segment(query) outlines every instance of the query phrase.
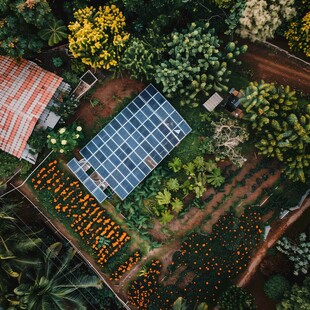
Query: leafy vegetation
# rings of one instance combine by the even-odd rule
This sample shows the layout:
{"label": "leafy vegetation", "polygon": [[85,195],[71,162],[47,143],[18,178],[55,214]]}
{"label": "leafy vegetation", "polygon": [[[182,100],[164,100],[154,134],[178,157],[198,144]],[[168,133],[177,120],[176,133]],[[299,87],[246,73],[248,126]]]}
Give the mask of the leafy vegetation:
{"label": "leafy vegetation", "polygon": [[259,150],[260,153],[270,157],[275,157],[285,164],[285,172],[288,177],[294,181],[306,181],[305,171],[310,164],[309,147],[310,140],[308,127],[309,123],[310,104],[303,105],[299,105],[295,95],[295,91],[291,91],[290,86],[277,86],[273,83],[267,83],[263,82],[251,82],[249,86],[243,91],[244,95],[240,100],[244,107],[246,116],[243,118],[250,121],[255,136],[258,141],[255,145]]}
{"label": "leafy vegetation", "polygon": [[310,306],[310,279],[308,276],[304,281],[302,285],[294,284],[289,292],[286,293],[285,296],[281,302],[277,305],[277,310],[300,309],[308,309]]}
{"label": "leafy vegetation", "polygon": [[126,24],[124,14],[114,5],[97,8],[87,7],[74,12],[75,22],[70,23],[68,27],[71,32],[68,37],[69,41],[69,50],[75,58],[80,58],[84,64],[88,65],[94,68],[100,68],[109,69],[116,66],[120,58],[120,54],[124,47],[126,42],[129,38],[129,33],[125,32],[124,29]]}
{"label": "leafy vegetation", "polygon": [[211,91],[228,91],[227,85],[231,72],[228,64],[237,63],[238,56],[246,51],[247,46],[238,47],[234,42],[228,42],[224,50],[221,46],[221,42],[215,33],[215,29],[210,29],[208,24],[201,26],[193,23],[187,28],[180,32],[173,32],[167,40],[167,56],[155,69],[155,81],[163,85],[163,91],[169,99],[177,95],[180,99],[180,104],[195,107],[199,105],[202,99],[208,97]]}
{"label": "leafy vegetation", "polygon": [[11,57],[18,58],[38,52],[45,46],[45,42],[38,34],[39,31],[44,29],[50,25],[55,20],[49,4],[47,1],[26,1],[12,0],[14,1],[2,0],[0,6],[0,53]]}
{"label": "leafy vegetation", "polygon": [[56,152],[63,153],[67,153],[72,151],[78,144],[79,139],[82,139],[83,136],[82,131],[82,127],[74,123],[70,126],[66,128],[67,127],[63,127],[56,131],[50,131],[47,137],[47,144],[50,149]]}
{"label": "leafy vegetation", "polygon": [[75,252],[71,247],[63,257],[60,256],[62,245],[58,242],[49,246],[45,253],[41,262],[34,264],[33,268],[25,270],[21,275],[19,279],[19,286],[14,289],[14,293],[16,294],[17,300],[11,301],[12,305],[11,309],[42,309],[45,307],[52,309],[62,310],[69,305],[71,307],[77,307],[80,309],[87,309],[82,305],[84,301],[82,296],[76,293],[78,289],[93,287],[100,288],[101,284],[97,276],[85,276],[74,273],[75,270],[81,266],[77,265],[73,268],[69,268],[71,260],[73,259]]}
{"label": "leafy vegetation", "polygon": [[294,265],[294,275],[298,275],[300,273],[307,274],[309,269],[310,261],[310,254],[309,256],[310,248],[310,243],[307,239],[307,235],[305,233],[301,233],[297,241],[291,241],[285,237],[277,242],[277,250],[287,255],[290,261],[292,261]]}
{"label": "leafy vegetation", "polygon": [[47,27],[40,30],[39,35],[42,39],[47,41],[49,46],[52,46],[57,44],[62,41],[62,40],[67,38],[67,28],[64,24],[62,20],[53,20]]}
{"label": "leafy vegetation", "polygon": [[243,288],[234,285],[230,287],[219,297],[218,302],[219,309],[228,310],[233,310],[237,309],[242,310],[253,310],[257,309],[255,305],[254,304],[254,298],[251,294],[246,292]]}
{"label": "leafy vegetation", "polygon": [[26,173],[30,168],[31,164],[24,160],[20,160],[17,158],[1,150],[0,151],[0,162],[5,164],[0,165],[0,181],[7,179],[20,169],[22,174]]}

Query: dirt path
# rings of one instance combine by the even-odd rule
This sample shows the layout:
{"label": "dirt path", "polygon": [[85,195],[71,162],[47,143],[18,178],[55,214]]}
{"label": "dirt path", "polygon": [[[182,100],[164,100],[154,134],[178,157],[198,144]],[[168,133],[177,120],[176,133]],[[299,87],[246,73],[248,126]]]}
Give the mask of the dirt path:
{"label": "dirt path", "polygon": [[262,44],[256,43],[250,43],[246,41],[241,41],[249,46],[248,52],[240,57],[245,67],[250,69],[252,74],[251,81],[263,79],[269,82],[276,82],[280,84],[292,86],[294,89],[302,91],[306,94],[310,94],[310,64],[308,65],[293,58],[289,58],[284,52],[274,50]]}
{"label": "dirt path", "polygon": [[249,282],[257,270],[257,269],[264,258],[266,254],[268,249],[270,248],[278,241],[288,228],[290,226],[299,218],[300,218],[305,211],[310,207],[310,198],[307,198],[298,210],[294,211],[289,215],[283,219],[273,223],[272,227],[267,238],[259,248],[254,255],[251,260],[246,270],[240,277],[237,282],[237,286],[246,286]]}

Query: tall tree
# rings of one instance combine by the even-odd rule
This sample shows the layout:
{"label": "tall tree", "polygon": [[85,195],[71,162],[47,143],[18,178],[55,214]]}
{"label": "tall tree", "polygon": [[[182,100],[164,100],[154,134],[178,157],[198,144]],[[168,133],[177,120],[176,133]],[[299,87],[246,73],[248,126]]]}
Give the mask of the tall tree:
{"label": "tall tree", "polygon": [[45,44],[44,40],[38,35],[38,31],[48,26],[55,18],[52,13],[50,6],[46,0],[29,0],[25,1],[15,0],[1,0],[0,7],[0,54],[16,58],[19,58],[34,53],[39,52]]}
{"label": "tall tree", "polygon": [[294,181],[306,181],[305,171],[310,164],[310,104],[299,104],[295,95],[295,91],[291,91],[289,86],[277,86],[273,83],[266,83],[262,80],[260,83],[256,82],[251,82],[249,86],[243,91],[243,96],[240,101],[244,108],[245,112],[245,119],[250,121],[253,132],[258,141],[255,145],[259,149],[259,153],[272,157],[276,157],[277,159],[285,164],[285,172],[288,177]]}
{"label": "tall tree", "polygon": [[247,47],[243,46],[239,48],[234,42],[229,42],[224,49],[219,39],[216,35],[214,29],[210,29],[208,23],[202,26],[193,23],[187,28],[180,32],[174,32],[166,38],[166,55],[162,56],[165,60],[155,67],[155,76],[156,82],[163,85],[163,91],[168,98],[179,96],[181,105],[196,107],[199,105],[202,99],[207,97],[211,91],[226,91],[230,75],[229,64],[237,63],[237,57],[242,53],[246,51]]}
{"label": "tall tree", "polygon": [[79,289],[94,287],[100,288],[101,284],[96,276],[86,276],[76,272],[77,268],[81,265],[69,266],[76,252],[71,247],[64,256],[60,256],[62,246],[59,242],[53,244],[47,249],[41,264],[36,264],[33,268],[29,268],[22,273],[19,279],[20,285],[14,291],[16,295],[16,300],[11,302],[17,304],[15,309],[25,309],[34,310],[51,309],[55,310],[72,309],[85,310],[87,309],[83,304],[83,299],[81,294],[77,294]]}
{"label": "tall tree", "polygon": [[294,5],[294,0],[273,0],[269,1],[261,0],[248,0],[245,5],[240,20],[240,35],[245,38],[249,38],[254,41],[259,40],[264,41],[269,38],[273,38],[274,34],[277,29],[281,24],[283,20],[289,20],[295,16],[296,12]]}
{"label": "tall tree", "polygon": [[125,18],[122,12],[114,5],[97,8],[89,7],[77,10],[74,14],[75,21],[71,23],[68,27],[71,33],[68,37],[69,39],[69,50],[75,58],[80,58],[83,63],[94,68],[98,68],[109,69],[116,66],[120,59],[120,55],[124,48],[126,42],[129,38],[129,34],[124,29],[126,25]]}

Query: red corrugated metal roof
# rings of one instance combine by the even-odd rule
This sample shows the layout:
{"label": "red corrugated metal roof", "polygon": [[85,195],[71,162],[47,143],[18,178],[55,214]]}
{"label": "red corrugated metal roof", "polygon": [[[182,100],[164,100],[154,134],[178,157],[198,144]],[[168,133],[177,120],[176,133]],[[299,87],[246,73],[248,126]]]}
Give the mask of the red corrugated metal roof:
{"label": "red corrugated metal roof", "polygon": [[13,155],[20,158],[37,121],[50,100],[61,83],[62,78],[41,68],[33,62],[23,59],[18,62],[11,58],[0,56],[0,149]]}

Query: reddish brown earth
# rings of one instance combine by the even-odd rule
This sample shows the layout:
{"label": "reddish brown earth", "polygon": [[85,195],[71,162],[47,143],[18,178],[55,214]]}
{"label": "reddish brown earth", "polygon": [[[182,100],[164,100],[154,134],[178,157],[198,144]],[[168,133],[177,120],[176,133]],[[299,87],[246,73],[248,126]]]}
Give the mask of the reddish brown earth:
{"label": "reddish brown earth", "polygon": [[256,44],[244,41],[249,47],[247,52],[240,58],[243,62],[243,66],[248,69],[251,76],[250,81],[263,79],[269,82],[276,82],[283,85],[289,85],[295,89],[303,92],[306,94],[310,94],[310,60],[308,60],[308,64],[291,57],[290,57],[283,52],[274,50],[262,44]]}
{"label": "reddish brown earth", "polygon": [[80,121],[85,124],[87,128],[93,128],[96,121],[109,116],[113,113],[114,109],[122,102],[124,98],[129,97],[134,94],[138,94],[146,86],[143,83],[135,80],[131,80],[127,75],[122,78],[114,79],[107,79],[102,82],[102,85],[95,85],[96,90],[90,96],[90,98],[95,98],[99,99],[100,103],[98,106],[93,107],[90,102],[90,99],[86,97],[86,98],[82,99],[79,107],[75,115],[75,119]]}

